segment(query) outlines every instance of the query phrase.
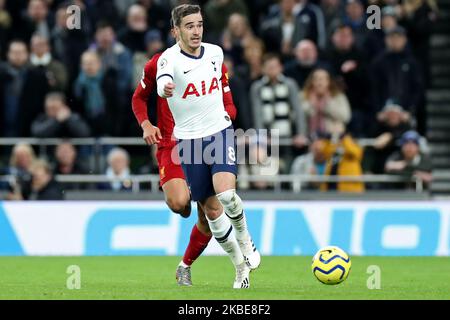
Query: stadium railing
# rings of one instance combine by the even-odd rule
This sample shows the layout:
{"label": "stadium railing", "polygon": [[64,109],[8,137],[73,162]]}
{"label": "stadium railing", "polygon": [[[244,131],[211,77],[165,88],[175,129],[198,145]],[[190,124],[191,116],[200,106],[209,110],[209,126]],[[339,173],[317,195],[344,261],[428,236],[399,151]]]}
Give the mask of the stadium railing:
{"label": "stadium railing", "polygon": [[[90,161],[90,165],[94,170],[94,172],[99,172],[103,170],[105,161],[104,147],[117,145],[124,146],[137,146],[146,147],[146,145],[142,138],[132,137],[102,137],[100,138],[74,138],[70,139],[52,138],[0,138],[0,146],[11,147],[19,143],[26,143],[38,147],[37,153],[39,157],[47,157],[49,148],[57,145],[63,142],[69,142],[75,146],[87,146],[93,149]],[[358,139],[358,144],[363,147],[372,146],[375,140],[371,139]],[[279,146],[288,146],[292,145],[292,139],[279,139]],[[244,140],[238,139],[238,143]]]}
{"label": "stadium railing", "polygon": [[[394,175],[372,175],[350,176],[326,176],[304,175],[241,175],[238,179],[245,182],[265,182],[273,184],[274,191],[278,192],[282,190],[282,185],[287,183],[291,186],[289,189],[296,193],[302,191],[302,184],[311,183],[353,182],[374,183],[390,184],[399,183],[414,183],[415,187],[415,192],[420,193],[424,191],[424,185],[422,180],[418,176],[411,179]],[[60,183],[65,184],[69,183],[86,184],[102,184],[114,182],[125,182],[129,184],[132,192],[137,193],[142,190],[141,184],[146,183],[150,183],[152,193],[156,193],[160,192],[159,187],[159,175],[155,174],[141,175],[131,175],[127,178],[113,180],[109,177],[105,175],[92,175],[56,175],[55,180]],[[11,175],[0,176],[0,182],[10,182],[16,178]]]}
{"label": "stadium railing", "polygon": [[[416,193],[424,191],[424,182],[418,178],[406,179],[402,177],[394,175],[373,175],[369,174],[358,176],[326,176],[304,175],[287,175],[240,175],[239,180],[245,183],[260,182],[265,182],[270,183],[275,191],[281,191],[283,184],[290,184],[290,189],[295,192],[300,192],[304,188],[305,184],[311,183],[354,182],[390,184],[399,183],[414,183]],[[72,139],[50,138],[0,138],[0,146],[13,146],[19,143],[26,143],[38,147],[38,156],[43,157],[48,157],[47,151],[49,147],[55,146],[66,140],[76,146],[88,146],[92,148],[93,157],[92,164],[98,170],[104,162],[105,156],[103,152],[104,147],[113,145],[130,146],[138,146],[147,147],[142,138],[132,137],[103,137],[99,138],[76,138]],[[84,184],[101,183],[108,183],[112,181],[104,175],[88,174],[90,175],[59,175],[55,177],[58,182],[63,183],[80,183]],[[150,183],[152,193],[159,193],[159,176],[156,174],[148,174],[146,175],[132,175],[128,180],[134,193],[140,192],[142,183]],[[365,147],[373,145],[374,139],[357,139],[359,145]],[[285,146],[292,145],[292,139],[279,139],[279,146]],[[0,181],[9,181],[14,177],[8,176],[0,176]]]}

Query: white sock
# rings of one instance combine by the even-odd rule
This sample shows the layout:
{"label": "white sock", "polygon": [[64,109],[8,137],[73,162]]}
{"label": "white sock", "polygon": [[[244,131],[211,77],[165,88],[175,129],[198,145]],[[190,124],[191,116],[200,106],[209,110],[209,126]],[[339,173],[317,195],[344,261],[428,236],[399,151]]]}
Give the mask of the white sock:
{"label": "white sock", "polygon": [[191,267],[190,266],[186,264],[182,261],[180,261],[179,266],[181,266],[185,268]]}
{"label": "white sock", "polygon": [[236,266],[244,262],[244,258],[235,237],[231,235],[232,227],[230,222],[226,215],[223,212],[217,219],[213,220],[208,219],[209,226],[212,233],[215,238],[220,245],[228,255],[232,261],[235,266]]}
{"label": "white sock", "polygon": [[250,236],[248,230],[247,226],[246,219],[243,209],[243,204],[241,199],[236,193],[235,189],[231,189],[224,192],[217,194],[217,198],[221,203],[234,228],[237,240],[248,240]]}

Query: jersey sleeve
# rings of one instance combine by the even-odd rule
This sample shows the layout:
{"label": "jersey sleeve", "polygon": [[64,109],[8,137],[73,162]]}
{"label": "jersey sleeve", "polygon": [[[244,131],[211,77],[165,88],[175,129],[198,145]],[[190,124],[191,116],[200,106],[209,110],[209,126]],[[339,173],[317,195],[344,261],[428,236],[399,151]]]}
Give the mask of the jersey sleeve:
{"label": "jersey sleeve", "polygon": [[222,67],[222,77],[221,77],[223,96],[223,101],[225,109],[232,120],[235,120],[237,113],[237,112],[236,108],[234,104],[232,95],[228,80],[228,71],[226,66],[223,62]]}
{"label": "jersey sleeve", "polygon": [[140,126],[145,120],[148,120],[148,116],[147,103],[149,97],[156,86],[156,77],[157,61],[159,56],[155,56],[148,61],[144,68],[142,77],[134,92],[132,100],[132,109],[135,116]]}
{"label": "jersey sleeve", "polygon": [[175,63],[174,59],[170,57],[170,52],[166,50],[159,58],[157,64],[157,75],[156,73],[157,89],[158,95],[163,98],[166,98],[164,94],[164,87],[168,82],[173,82],[174,76],[174,63]]}

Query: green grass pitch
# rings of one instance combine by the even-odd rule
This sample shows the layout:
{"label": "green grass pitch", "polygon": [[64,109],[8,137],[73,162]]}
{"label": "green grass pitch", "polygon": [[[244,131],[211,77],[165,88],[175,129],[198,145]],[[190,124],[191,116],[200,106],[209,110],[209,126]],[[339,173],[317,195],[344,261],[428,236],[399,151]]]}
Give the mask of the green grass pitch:
{"label": "green grass pitch", "polygon": [[[251,288],[246,290],[232,290],[234,270],[228,257],[200,257],[192,267],[193,287],[178,287],[175,281],[175,269],[180,259],[178,257],[0,257],[0,299],[163,299],[174,300],[197,299],[258,299],[262,300],[279,299],[450,299],[450,257],[352,257],[352,269],[348,279],[340,285],[328,286],[320,283],[312,276],[310,265],[311,257],[263,257],[261,267],[251,274]],[[69,265],[78,265],[81,270],[81,289],[67,290],[66,283],[69,276],[66,272]],[[371,264],[381,267],[381,289],[368,290],[366,282],[369,276],[367,269]]]}

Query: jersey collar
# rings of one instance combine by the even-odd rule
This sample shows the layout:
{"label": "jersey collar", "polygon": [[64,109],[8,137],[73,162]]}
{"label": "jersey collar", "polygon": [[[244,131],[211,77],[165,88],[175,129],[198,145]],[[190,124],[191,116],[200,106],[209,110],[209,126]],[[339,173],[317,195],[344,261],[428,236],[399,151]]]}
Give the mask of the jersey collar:
{"label": "jersey collar", "polygon": [[205,48],[202,44],[201,49],[201,51],[199,56],[198,57],[190,54],[182,50],[180,46],[179,45],[180,49],[180,53],[181,53],[189,58],[194,59],[201,59],[203,57],[205,50]]}

